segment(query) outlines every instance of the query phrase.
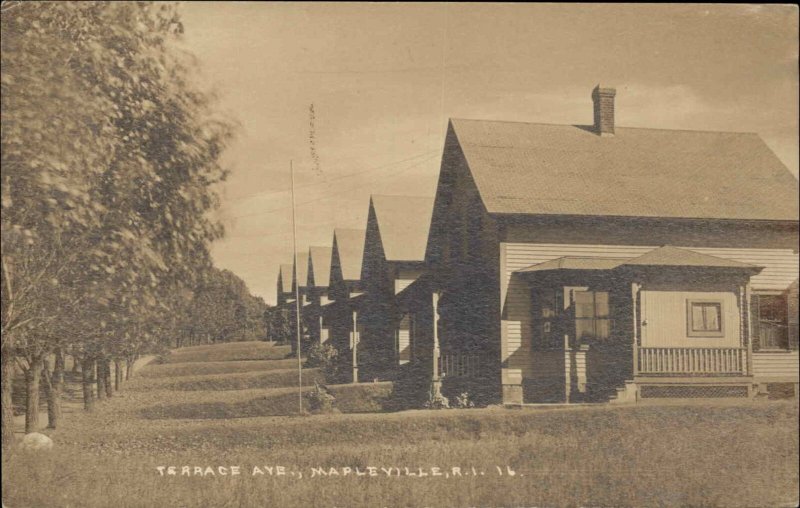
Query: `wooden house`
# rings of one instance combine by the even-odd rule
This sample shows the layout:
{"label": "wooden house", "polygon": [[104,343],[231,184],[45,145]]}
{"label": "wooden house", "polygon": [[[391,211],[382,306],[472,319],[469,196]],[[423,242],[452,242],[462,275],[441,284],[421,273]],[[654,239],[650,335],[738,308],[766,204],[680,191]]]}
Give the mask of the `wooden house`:
{"label": "wooden house", "polygon": [[328,295],[328,285],[330,281],[330,272],[332,252],[332,247],[313,246],[309,248],[306,291],[308,303],[306,310],[306,321],[309,325],[309,332],[312,342],[319,344],[326,343],[329,337],[329,330],[327,325],[324,321],[322,310],[329,302]]}
{"label": "wooden house", "polygon": [[295,295],[292,288],[293,274],[293,264],[280,264],[277,281],[276,296],[276,305],[273,311],[271,327],[272,339],[281,342],[291,341],[295,334],[293,331],[295,328]]}
{"label": "wooden house", "polygon": [[365,379],[392,379],[397,367],[410,361],[409,318],[399,313],[394,296],[423,274],[426,247],[433,205],[433,197],[388,196],[372,195],[370,201],[361,274],[362,286],[364,290],[362,320],[364,329],[361,339],[360,361]]}
{"label": "wooden house", "polygon": [[429,367],[429,378],[448,395],[467,389],[484,402],[634,401],[645,398],[747,396],[760,389],[797,386],[798,182],[757,134],[614,127],[614,89],[597,87],[592,94],[595,124],[587,126],[451,119],[448,127],[426,255],[431,271],[399,294],[403,308],[424,325],[413,330],[414,360]]}
{"label": "wooden house", "polygon": [[364,295],[361,279],[361,273],[364,248],[365,230],[336,228],[334,232],[332,245],[328,294],[329,303],[323,307],[323,318],[329,329],[329,342],[338,352],[342,376],[341,380],[356,382],[360,379],[358,371],[359,360],[358,355],[359,336],[364,327],[360,322],[361,303]]}
{"label": "wooden house", "polygon": [[292,287],[293,275],[293,264],[280,264],[277,282],[277,298],[276,300],[277,306],[282,307],[290,300],[294,300],[294,295]]}
{"label": "wooden house", "polygon": [[[308,316],[307,311],[309,310],[310,302],[308,296],[308,281],[309,251],[296,252],[295,261],[293,268],[292,293],[299,296],[300,323],[301,329],[301,347],[305,352],[310,344],[310,329],[313,324],[313,316]],[[296,318],[294,318],[294,339],[291,341],[293,354],[296,351],[297,344],[296,337]],[[296,312],[297,306],[291,311]]]}

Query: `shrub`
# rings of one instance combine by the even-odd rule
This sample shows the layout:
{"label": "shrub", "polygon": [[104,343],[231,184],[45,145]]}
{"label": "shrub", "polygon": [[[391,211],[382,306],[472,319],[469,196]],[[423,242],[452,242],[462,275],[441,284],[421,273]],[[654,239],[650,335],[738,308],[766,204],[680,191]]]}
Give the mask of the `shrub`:
{"label": "shrub", "polygon": [[428,402],[427,400],[423,406],[427,409],[450,409],[449,401],[446,397],[442,395],[439,391],[432,388],[429,394]]}
{"label": "shrub", "polygon": [[305,366],[308,367],[320,367],[328,380],[332,380],[337,379],[338,369],[338,351],[330,345],[326,344],[314,344],[309,349]]}
{"label": "shrub", "polygon": [[314,390],[308,393],[306,396],[308,400],[311,411],[317,413],[330,413],[334,411],[335,396],[331,393],[328,390],[324,385],[321,385],[315,380]]}
{"label": "shrub", "polygon": [[469,392],[464,391],[455,398],[455,407],[461,409],[474,408],[475,406],[474,402],[471,399]]}

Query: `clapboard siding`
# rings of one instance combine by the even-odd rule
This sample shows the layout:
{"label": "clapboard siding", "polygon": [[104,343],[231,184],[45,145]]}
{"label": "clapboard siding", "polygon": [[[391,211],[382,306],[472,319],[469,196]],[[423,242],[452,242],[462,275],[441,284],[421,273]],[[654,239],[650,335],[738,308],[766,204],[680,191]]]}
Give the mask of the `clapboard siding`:
{"label": "clapboard siding", "polygon": [[[733,292],[705,292],[659,291],[642,290],[641,295],[640,317],[642,321],[647,321],[647,326],[641,326],[641,346],[646,347],[739,347],[741,324],[737,298]],[[722,302],[723,320],[723,337],[690,337],[687,332],[687,300],[709,300]]]}
{"label": "clapboard siding", "polygon": [[753,372],[756,382],[761,378],[784,378],[788,381],[794,380],[795,383],[800,376],[798,365],[800,358],[797,351],[789,352],[753,352]]}
{"label": "clapboard siding", "polygon": [[[530,357],[531,339],[531,320],[530,293],[526,284],[512,278],[513,271],[564,256],[611,257],[633,257],[642,255],[658,246],[605,245],[593,244],[514,243],[502,241],[500,254],[502,283],[501,302],[503,317],[504,343],[502,359],[510,370],[521,372],[524,377],[532,376],[535,367]],[[784,291],[798,276],[800,257],[791,249],[718,248],[682,247],[676,246],[705,254],[738,261],[764,267],[761,273],[751,278],[753,290]]]}

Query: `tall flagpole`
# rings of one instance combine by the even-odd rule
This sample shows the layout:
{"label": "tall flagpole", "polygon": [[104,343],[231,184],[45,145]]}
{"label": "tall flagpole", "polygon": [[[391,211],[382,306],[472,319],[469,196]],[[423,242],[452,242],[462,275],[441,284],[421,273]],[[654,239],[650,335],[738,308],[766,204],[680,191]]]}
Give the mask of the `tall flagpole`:
{"label": "tall flagpole", "polygon": [[300,282],[297,278],[298,269],[297,246],[296,239],[297,235],[296,220],[294,182],[294,173],[292,161],[290,159],[291,189],[292,213],[293,241],[294,273],[295,285],[296,321],[297,364],[298,372],[298,392],[299,414],[303,414],[302,385],[302,373],[301,342],[300,310],[301,308],[299,290]]}

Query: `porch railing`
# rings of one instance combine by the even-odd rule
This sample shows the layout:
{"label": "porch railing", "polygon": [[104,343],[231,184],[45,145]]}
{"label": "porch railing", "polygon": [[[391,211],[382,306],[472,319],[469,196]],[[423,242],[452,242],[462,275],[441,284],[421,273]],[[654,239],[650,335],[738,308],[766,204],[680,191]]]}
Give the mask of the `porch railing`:
{"label": "porch railing", "polygon": [[746,373],[746,348],[706,348],[698,347],[684,348],[640,347],[638,350],[639,374],[660,374],[711,375],[740,375]]}
{"label": "porch railing", "polygon": [[480,360],[479,355],[454,352],[454,353],[445,352],[440,355],[438,363],[439,369],[439,376],[454,377],[472,377],[476,375],[479,369]]}

